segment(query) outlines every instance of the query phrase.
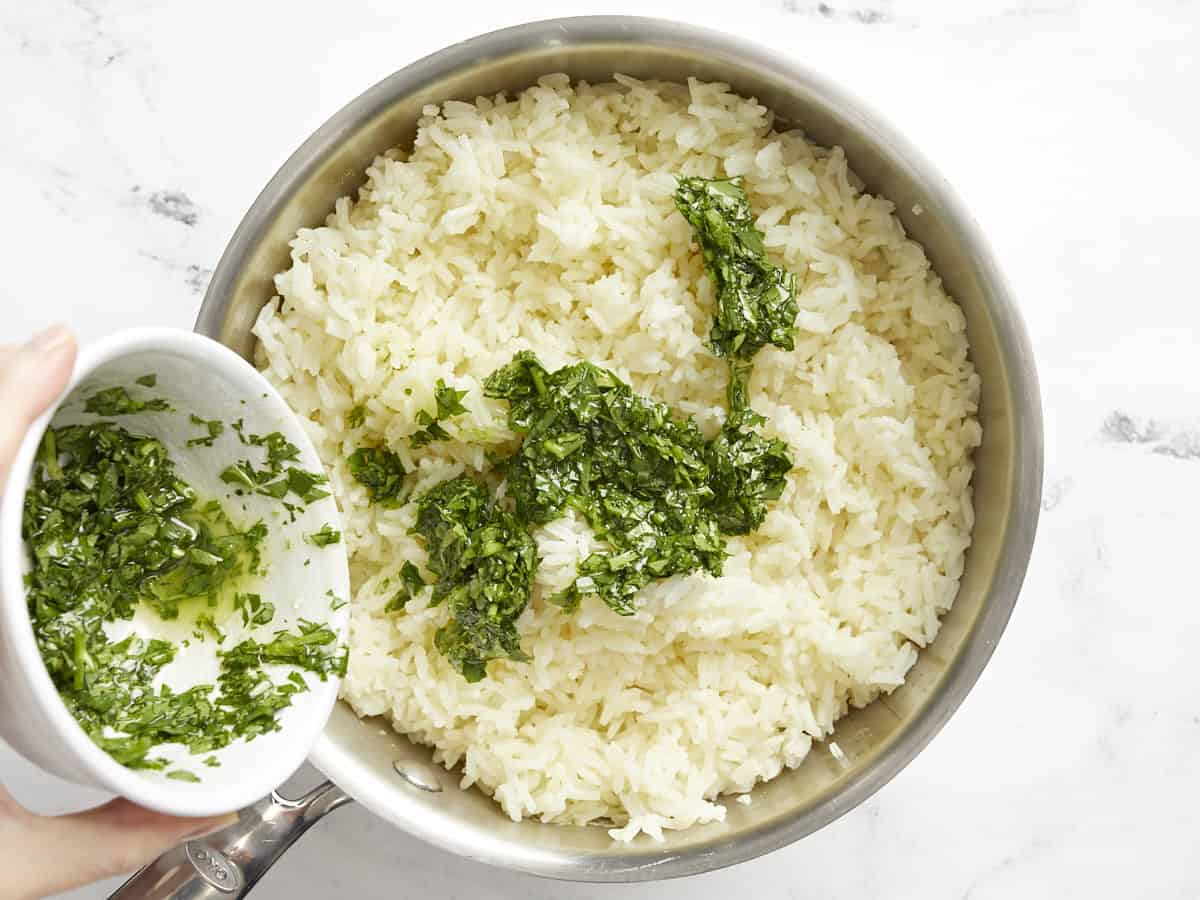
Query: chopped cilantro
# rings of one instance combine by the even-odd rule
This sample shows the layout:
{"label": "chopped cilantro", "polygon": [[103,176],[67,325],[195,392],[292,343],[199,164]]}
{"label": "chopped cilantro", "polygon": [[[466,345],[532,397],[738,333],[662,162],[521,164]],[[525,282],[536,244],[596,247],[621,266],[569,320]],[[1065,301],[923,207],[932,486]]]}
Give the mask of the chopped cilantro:
{"label": "chopped cilantro", "polygon": [[196,622],[197,630],[193,632],[193,636],[202,641],[206,635],[212,636],[218,644],[223,643],[225,639],[224,633],[218,628],[213,617],[210,613],[202,612],[197,615]]}
{"label": "chopped cilantro", "polygon": [[767,343],[791,351],[797,308],[795,276],[768,262],[761,233],[754,226],[754,215],[739,179],[680,178],[675,198],[677,207],[693,227],[708,271],[718,292],[718,305],[710,338],[715,351],[729,360],[728,416],[722,432],[709,446],[707,457],[715,496],[711,507],[724,534],[747,534],[762,524],[766,512],[765,503],[781,496],[792,461],[784,441],[766,438],[754,430],[766,420],[750,408],[746,397],[753,356]]}
{"label": "chopped cilantro", "polygon": [[417,412],[416,423],[425,427],[410,437],[410,445],[416,449],[438,440],[445,440],[451,436],[442,426],[441,421],[465,413],[466,409],[460,401],[466,396],[467,391],[460,391],[446,385],[443,379],[439,378],[434,391],[436,410],[433,414],[423,410]]}
{"label": "chopped cilantro", "polygon": [[305,536],[305,539],[315,546],[324,547],[338,543],[341,539],[341,532],[332,528],[327,522],[318,531]]}
{"label": "chopped cilantro", "polygon": [[150,388],[156,387],[157,381],[157,376],[153,372],[139,377],[135,380],[137,384]]}
{"label": "chopped cilantro", "polygon": [[364,424],[366,419],[366,407],[362,404],[358,404],[349,411],[346,417],[346,426],[351,429],[361,428]]}
{"label": "chopped cilantro", "polygon": [[104,416],[112,416],[138,413],[144,411],[169,411],[171,407],[165,398],[154,398],[147,400],[134,399],[124,387],[113,387],[98,392],[85,400],[85,412]]}
{"label": "chopped cilantro", "polygon": [[[521,649],[515,622],[528,603],[532,578],[538,562],[535,543],[519,519],[492,501],[486,489],[466,475],[440,483],[418,499],[415,531],[422,539],[429,555],[428,567],[437,577],[430,600],[432,606],[447,601],[453,618],[434,635],[437,648],[469,683],[483,679],[489,660],[501,658],[523,661],[529,658]],[[407,590],[413,573],[402,572]]]}
{"label": "chopped cilantro", "polygon": [[[163,443],[106,422],[49,429],[43,439],[23,506],[22,535],[31,551],[31,570],[26,577],[28,610],[42,659],[67,708],[92,740],[123,766],[164,769],[168,762],[152,753],[157,745],[180,742],[199,755],[279,727],[275,716],[303,686],[291,680],[278,685],[241,655],[223,654],[217,684],[198,684],[181,691],[153,684],[160,671],[175,658],[177,646],[160,638],[145,639],[135,634],[111,643],[104,629],[107,622],[130,619],[144,605],[165,619],[178,617],[183,603],[203,605],[195,620],[198,635],[225,640],[211,613],[221,592],[234,589],[238,578],[261,570],[260,548],[267,531],[261,522],[244,531],[234,527],[217,503],[198,504],[192,489],[178,477]],[[270,661],[330,672],[344,669],[344,658],[311,623],[302,623],[298,634],[276,634]],[[274,609],[255,595],[240,594],[244,615],[260,625],[270,621]],[[305,652],[286,652],[289,640]]]}
{"label": "chopped cilantro", "polygon": [[794,323],[798,310],[795,277],[767,260],[762,234],[755,226],[755,219],[740,179],[680,178],[675,195],[676,207],[693,228],[704,259],[706,269],[716,288],[718,305],[710,336],[712,347],[719,355],[731,358],[749,359],[763,346],[770,344],[789,350],[793,348]]}
{"label": "chopped cilantro", "polygon": [[667,407],[637,395],[609,371],[584,362],[549,373],[531,353],[523,352],[485,381],[485,395],[510,401],[509,426],[525,436],[519,451],[506,463],[509,493],[521,518],[538,525],[562,516],[568,506],[582,513],[611,550],[594,553],[579,565],[580,578],[556,600],[569,609],[577,605],[581,593],[597,593],[619,614],[634,613],[633,595],[653,579],[702,568],[719,575],[725,553],[715,518],[706,509],[712,498],[704,437],[693,421],[675,418]]}
{"label": "chopped cilantro", "polygon": [[756,431],[755,427],[765,422],[765,418],[750,409],[744,398],[743,376],[736,365],[731,365],[729,388],[730,410],[724,427],[714,440],[709,442],[707,457],[714,497],[710,507],[723,534],[737,535],[748,534],[760,526],[765,518],[767,502],[779,499],[786,485],[786,477],[794,464],[786,443],[776,438],[767,438]]}
{"label": "chopped cilantro", "polygon": [[234,599],[234,610],[241,613],[243,625],[248,626],[267,625],[274,619],[275,608],[272,603],[263,601],[261,595],[254,593],[236,593]]}
{"label": "chopped cilantro", "polygon": [[[221,480],[238,488],[281,500],[290,494],[297,496],[306,505],[329,495],[324,475],[308,472],[298,467],[284,464],[297,460],[300,454],[299,448],[289,442],[278,431],[267,435],[246,434],[243,423],[240,419],[231,426],[244,445],[262,447],[266,452],[265,465],[259,470],[248,460],[239,461],[221,472]],[[296,508],[285,504],[294,517]]]}
{"label": "chopped cilantro", "polygon": [[413,599],[417,593],[424,589],[427,585],[416,566],[410,561],[406,561],[401,568],[399,574],[402,582],[402,586],[385,607],[385,612],[402,611],[409,601]]}
{"label": "chopped cilantro", "polygon": [[249,638],[222,654],[222,667],[232,673],[249,673],[262,664],[285,664],[316,673],[323,682],[328,674],[345,675],[347,658],[345,649],[336,650],[336,634],[325,625],[301,619],[297,632],[283,630],[277,631],[271,641],[265,644]]}
{"label": "chopped cilantro", "polygon": [[192,783],[200,783],[201,779],[195,774],[189,771],[180,769],[167,771],[166,777],[176,780]]}
{"label": "chopped cilantro", "polygon": [[702,569],[719,576],[725,555],[723,534],[742,534],[761,522],[767,501],[779,497],[792,464],[785,445],[745,429],[754,414],[747,411],[731,418],[729,426],[715,439],[707,440],[693,420],[675,417],[667,406],[637,395],[611,372],[583,362],[549,373],[533,355],[525,351],[485,381],[485,395],[510,401],[509,426],[525,437],[518,452],[505,463],[508,491],[521,518],[535,524],[550,522],[570,508],[582,514],[609,549],[593,553],[580,563],[576,583],[554,599],[568,609],[576,607],[582,594],[595,593],[620,614],[634,613],[633,595],[652,580]]}
{"label": "chopped cilantro", "polygon": [[369,447],[360,447],[349,456],[348,465],[351,473],[358,482],[366,487],[371,502],[387,508],[394,508],[402,504],[405,498],[404,485],[405,469],[402,462],[397,454],[385,448]]}
{"label": "chopped cilantro", "polygon": [[187,446],[201,446],[212,447],[215,441],[224,431],[224,423],[219,420],[206,420],[192,413],[190,417],[191,423],[205,428],[206,433],[199,437],[187,440]]}

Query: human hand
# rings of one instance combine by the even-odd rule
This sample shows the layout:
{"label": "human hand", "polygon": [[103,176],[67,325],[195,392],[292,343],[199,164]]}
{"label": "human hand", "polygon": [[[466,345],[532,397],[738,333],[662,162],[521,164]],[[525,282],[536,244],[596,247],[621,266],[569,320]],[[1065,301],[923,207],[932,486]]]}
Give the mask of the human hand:
{"label": "human hand", "polygon": [[[183,840],[214,831],[236,821],[235,814],[199,819],[174,817],[146,810],[120,798],[82,812],[55,817],[35,814],[22,806],[0,786],[0,845],[8,861],[6,875],[0,887],[0,897],[15,900],[31,900],[138,868]],[[59,325],[41,332],[23,346],[0,345],[0,490],[5,482],[16,451],[28,427],[62,392],[71,374],[76,353],[76,342],[68,330]]]}

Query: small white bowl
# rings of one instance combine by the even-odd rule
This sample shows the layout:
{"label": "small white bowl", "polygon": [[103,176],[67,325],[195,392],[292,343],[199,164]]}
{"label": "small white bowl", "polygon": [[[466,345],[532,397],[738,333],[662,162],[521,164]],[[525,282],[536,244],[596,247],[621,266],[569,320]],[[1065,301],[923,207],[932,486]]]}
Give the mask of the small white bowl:
{"label": "small white bowl", "polygon": [[[154,810],[178,815],[199,816],[225,813],[247,805],[273,790],[297,769],[320,734],[338,695],[339,679],[330,675],[325,682],[305,671],[309,691],[294,695],[292,705],[279,714],[280,730],[247,741],[239,740],[214,753],[221,765],[209,767],[177,745],[154,752],[201,777],[199,784],[168,778],[164,771],[126,769],[93,743],[64,705],[40,657],[28,611],[23,578],[30,565],[22,534],[22,508],[37,448],[51,420],[56,426],[105,418],[84,413],[84,400],[99,390],[123,385],[135,396],[165,397],[175,410],[110,417],[127,430],[153,435],[166,445],[181,475],[202,497],[217,498],[240,528],[261,519],[269,526],[262,553],[268,571],[252,589],[276,606],[275,620],[256,633],[265,636],[302,618],[328,624],[344,647],[349,607],[333,608],[332,597],[348,600],[349,583],[347,557],[342,542],[321,548],[303,539],[326,523],[341,531],[335,500],[331,496],[311,503],[291,521],[278,500],[254,495],[235,497],[218,476],[225,467],[247,457],[260,465],[260,449],[243,446],[230,425],[243,418],[247,433],[266,434],[277,431],[301,450],[297,466],[323,473],[321,462],[301,423],[270,384],[249,363],[216,342],[190,332],[158,328],[124,330],[83,349],[63,400],[34,424],[20,446],[0,502],[0,734],[29,761],[73,782],[104,788]],[[161,675],[180,688],[199,681],[210,682],[217,670],[214,641],[192,642]],[[192,412],[204,419],[221,419],[227,427],[211,448],[185,444],[203,430],[189,421]],[[180,641],[181,626],[138,613],[132,629]],[[153,372],[158,378],[154,388],[137,387],[135,379]]]}

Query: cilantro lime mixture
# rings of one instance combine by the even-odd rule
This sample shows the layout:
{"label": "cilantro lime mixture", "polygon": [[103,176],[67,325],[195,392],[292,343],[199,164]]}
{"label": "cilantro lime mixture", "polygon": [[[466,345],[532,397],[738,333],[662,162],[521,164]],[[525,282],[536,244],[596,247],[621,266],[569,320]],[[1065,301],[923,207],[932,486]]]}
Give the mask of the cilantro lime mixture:
{"label": "cilantro lime mixture", "polygon": [[[153,752],[163,744],[182,744],[193,754],[208,754],[240,738],[248,739],[279,728],[276,714],[307,688],[299,669],[316,673],[323,681],[329,673],[344,674],[346,657],[327,625],[301,621],[295,630],[279,630],[263,641],[251,636],[229,646],[215,618],[219,604],[228,599],[229,610],[246,628],[270,625],[275,605],[239,588],[266,570],[261,551],[268,527],[261,521],[243,529],[236,526],[215,499],[204,503],[180,477],[166,447],[155,438],[130,432],[111,420],[48,429],[43,439],[23,509],[23,535],[31,552],[32,568],[26,579],[29,611],[41,657],[66,706],[94,742],[122,764],[135,768],[165,768],[167,761]],[[132,617],[141,608],[166,621],[188,617],[195,627],[188,641],[215,640],[221,668],[214,684],[196,684],[178,692],[156,680],[180,649],[174,642],[131,634],[114,642],[105,628]],[[322,496],[324,478],[289,465],[300,453],[279,434],[246,436],[238,426],[245,445],[266,448],[267,460],[261,469],[244,460],[228,468],[226,481],[279,499],[293,494],[303,503]],[[136,399],[124,388],[111,388],[88,398],[84,410],[108,417],[142,411],[171,412],[162,398]],[[206,430],[197,443],[210,447],[224,425],[191,417]],[[323,547],[340,540],[340,533],[327,526],[311,536],[312,543]],[[293,667],[285,680],[277,684],[263,668],[267,663]],[[179,768],[166,774],[182,780],[198,780],[194,773]],[[152,388],[156,379],[148,374],[137,383]]]}
{"label": "cilantro lime mixture", "polygon": [[[509,402],[509,427],[524,438],[514,454],[495,463],[506,485],[504,499],[467,474],[442,483],[418,498],[415,529],[429,554],[433,605],[448,602],[453,617],[436,634],[436,647],[470,683],[481,680],[491,659],[526,661],[515,623],[527,606],[538,559],[531,530],[573,510],[581,514],[608,548],[583,559],[574,583],[552,599],[568,611],[576,610],[583,595],[595,594],[620,615],[634,614],[636,593],[653,580],[700,570],[720,576],[726,554],[723,536],[749,534],[763,522],[768,502],[780,498],[793,462],[786,445],[755,430],[765,422],[744,400],[753,357],[767,343],[790,350],[797,308],[795,278],[769,262],[745,192],[737,179],[680,178],[675,205],[692,226],[719,296],[710,346],[729,361],[726,422],[716,437],[706,438],[694,420],[675,414],[668,406],[637,394],[613,373],[585,361],[549,372],[531,352],[521,352],[484,381],[485,396]],[[405,501],[405,470],[398,453],[383,447],[360,447],[349,458],[350,473],[366,487],[372,502],[396,507]],[[434,394],[437,413],[421,411],[410,445],[418,447],[451,437],[440,423],[465,411],[464,395],[439,380]],[[398,611],[427,583],[410,561],[401,572],[402,587],[387,608]],[[351,413],[351,424],[363,424],[360,406]]]}

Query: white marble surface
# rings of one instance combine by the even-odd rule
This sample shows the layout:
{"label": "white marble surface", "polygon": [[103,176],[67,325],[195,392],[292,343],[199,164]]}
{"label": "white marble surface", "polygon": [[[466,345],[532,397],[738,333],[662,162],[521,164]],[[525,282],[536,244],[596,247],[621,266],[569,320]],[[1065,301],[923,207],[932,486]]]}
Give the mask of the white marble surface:
{"label": "white marble surface", "polygon": [[[492,870],[422,846],[357,808],[344,809],[307,837],[263,882],[255,896],[289,898],[685,898],[704,897],[819,898],[1192,897],[1200,895],[1200,867],[1192,855],[1200,830],[1200,704],[1191,652],[1200,640],[1194,560],[1200,547],[1200,298],[1194,273],[1200,230],[1200,121],[1195,112],[1200,79],[1200,6],[1193,2],[1030,0],[827,0],[660,0],[646,4],[457,0],[429,5],[382,0],[211,2],[9,1],[0,5],[0,196],[4,196],[0,341],[14,340],[55,318],[70,321],[86,339],[134,324],[190,325],[212,266],[247,205],[288,153],[330,114],[379,77],[455,39],[521,20],[580,12],[646,12],[715,25],[792,52],[864,96],[911,136],[959,189],[988,233],[1022,303],[1039,362],[1046,416],[1046,493],[1038,542],[1021,601],[995,657],[965,705],[928,749],[876,797],[815,836],[760,860],[707,876],[658,885],[574,887]],[[33,808],[54,812],[97,799],[38,772],[0,746],[0,779]],[[71,896],[101,897],[107,884]]]}

